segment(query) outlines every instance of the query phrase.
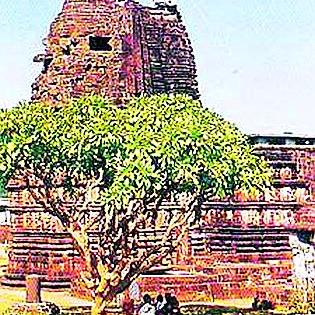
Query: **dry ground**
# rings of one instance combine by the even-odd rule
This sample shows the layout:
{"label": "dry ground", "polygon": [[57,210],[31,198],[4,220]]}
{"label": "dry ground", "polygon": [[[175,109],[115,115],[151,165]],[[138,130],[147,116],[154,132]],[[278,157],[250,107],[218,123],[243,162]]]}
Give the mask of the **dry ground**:
{"label": "dry ground", "polygon": [[[42,300],[45,301],[54,303],[60,307],[65,308],[76,306],[91,306],[92,302],[82,299],[76,298],[71,295],[69,291],[50,291],[42,290]],[[0,311],[3,311],[13,304],[17,302],[25,302],[25,295],[26,297],[25,289],[15,289],[3,287],[0,287]],[[215,305],[217,306],[232,307],[236,307],[242,309],[250,308],[252,301],[251,299],[237,299],[235,300],[217,300],[213,303],[201,303],[211,306]],[[193,305],[200,305],[200,302],[192,302],[186,304]]]}
{"label": "dry ground", "polygon": [[[85,300],[76,298],[72,296],[69,291],[55,292],[42,290],[42,300],[46,302],[52,302],[61,307],[64,308],[75,306],[88,306],[92,305],[92,302]],[[8,307],[17,302],[25,302],[26,292],[25,294],[25,289],[14,289],[10,288],[0,287],[0,311],[5,311]]]}

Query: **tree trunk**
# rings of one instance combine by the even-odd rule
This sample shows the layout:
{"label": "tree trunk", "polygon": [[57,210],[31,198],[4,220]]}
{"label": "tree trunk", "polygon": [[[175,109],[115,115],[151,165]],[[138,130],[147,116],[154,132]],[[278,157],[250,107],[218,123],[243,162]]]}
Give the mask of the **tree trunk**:
{"label": "tree trunk", "polygon": [[102,315],[102,299],[100,297],[96,297],[94,300],[94,305],[92,307],[91,311],[91,315]]}
{"label": "tree trunk", "polygon": [[92,307],[91,311],[91,315],[107,315],[107,313],[105,310],[106,308],[110,308],[113,298],[104,298],[100,295],[96,295],[95,299],[94,300],[94,304]]}

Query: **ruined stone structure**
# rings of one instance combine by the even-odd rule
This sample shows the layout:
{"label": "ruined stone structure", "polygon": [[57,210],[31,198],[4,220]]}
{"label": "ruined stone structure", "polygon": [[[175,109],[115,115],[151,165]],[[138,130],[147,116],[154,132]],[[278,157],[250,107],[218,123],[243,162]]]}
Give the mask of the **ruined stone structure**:
{"label": "ruined stone structure", "polygon": [[308,288],[314,288],[315,274],[314,238],[315,224],[315,193],[313,189],[315,181],[315,139],[299,137],[299,141],[309,141],[309,146],[289,142],[289,137],[273,137],[273,144],[268,144],[269,140],[265,137],[265,144],[257,144],[257,137],[250,138],[256,145],[256,154],[265,157],[274,171],[274,188],[263,196],[251,197],[241,196],[233,202],[206,202],[202,207],[202,218],[198,228],[190,231],[189,243],[191,250],[188,261],[191,267],[190,272],[180,276],[169,273],[167,277],[144,277],[139,279],[139,285],[146,291],[154,293],[157,287],[159,292],[167,292],[173,289],[179,298],[186,301],[200,299],[209,300],[217,298],[224,299],[260,296],[276,303],[285,303],[292,287],[307,284]]}
{"label": "ruined stone structure", "polygon": [[[186,240],[187,248],[171,257],[174,266],[160,275],[146,274],[138,280],[141,292],[174,292],[180,300],[252,297],[258,293],[275,301],[286,300],[287,292],[292,286],[292,276],[295,272],[304,276],[307,269],[312,279],[314,264],[312,255],[305,256],[304,252],[313,247],[312,238],[315,228],[315,138],[292,137],[287,135],[280,137],[255,136],[250,138],[256,146],[256,154],[264,157],[274,170],[274,188],[262,196],[237,196],[233,202],[213,201],[202,204],[202,218],[198,226],[190,230]],[[61,13],[52,25],[46,43],[46,52],[34,59],[44,62],[44,68],[33,87],[33,99],[54,104],[92,93],[100,94],[114,98],[119,103],[123,99],[139,93],[184,92],[198,98],[194,61],[188,37],[176,7],[160,3],[154,8],[143,7],[135,1],[93,0],[66,0]],[[1,283],[13,286],[24,285],[25,274],[38,274],[43,276],[43,285],[50,288],[72,287],[77,294],[90,294],[79,285],[78,274],[85,264],[74,250],[71,237],[63,231],[57,220],[43,213],[42,208],[33,202],[20,181],[11,181],[9,193],[12,228],[12,237],[7,274]],[[165,203],[162,208],[167,212],[177,208],[177,204]],[[143,242],[154,241],[150,234],[155,232],[146,231],[143,235]],[[294,254],[304,258],[304,267],[297,266]]]}
{"label": "ruined stone structure", "polygon": [[94,93],[115,99],[118,104],[125,98],[143,93],[149,94],[156,93],[186,93],[197,99],[198,93],[196,77],[196,69],[191,46],[186,30],[176,6],[167,5],[160,1],[154,8],[144,7],[136,1],[100,0],[66,0],[61,12],[52,24],[48,36],[44,41],[46,52],[35,57],[34,61],[44,63],[42,72],[33,85],[33,100],[51,103],[67,102],[71,98],[75,98]]}
{"label": "ruined stone structure", "polygon": [[[264,156],[274,170],[274,188],[262,196],[237,196],[233,202],[213,201],[202,204],[202,217],[198,226],[191,229],[186,240],[187,246],[185,253],[175,253],[171,260],[176,266],[170,267],[160,275],[150,273],[139,278],[138,283],[142,292],[174,292],[180,300],[252,297],[258,294],[278,302],[284,300],[292,286],[292,276],[295,274],[310,285],[314,284],[314,244],[312,239],[315,228],[314,178],[315,172],[315,145],[264,145],[258,144],[256,148],[256,154]],[[9,189],[13,239],[9,256],[10,261],[6,278],[1,281],[8,285],[24,285],[25,274],[43,274],[43,285],[51,288],[72,287],[77,294],[84,295],[90,294],[82,286],[79,280],[79,272],[85,264],[73,249],[72,240],[62,229],[56,220],[43,213],[41,207],[34,204],[19,181],[11,183]],[[155,241],[147,230],[143,235],[143,241],[146,246]],[[161,208],[166,211],[171,211],[179,205],[166,202]]]}

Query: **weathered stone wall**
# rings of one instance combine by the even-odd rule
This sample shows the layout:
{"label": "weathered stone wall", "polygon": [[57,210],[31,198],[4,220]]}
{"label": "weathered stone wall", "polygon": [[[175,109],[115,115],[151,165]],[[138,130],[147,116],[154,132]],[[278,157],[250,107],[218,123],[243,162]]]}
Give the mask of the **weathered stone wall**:
{"label": "weathered stone wall", "polygon": [[148,9],[143,10],[141,23],[143,35],[144,52],[143,56],[144,60],[144,77],[145,91],[150,94],[155,93],[172,92],[176,92],[188,94],[195,98],[198,97],[198,92],[196,76],[196,67],[190,40],[189,39],[185,27],[181,21],[179,13],[173,8],[173,10],[167,7],[158,7],[160,8]]}
{"label": "weathered stone wall", "polygon": [[33,100],[51,103],[59,103],[66,102],[70,99],[93,94],[105,96],[113,99],[119,104],[125,99],[141,93],[146,93],[150,94],[168,92],[186,93],[196,98],[198,94],[195,63],[190,42],[185,28],[176,9],[166,6],[151,8],[144,7],[134,1],[76,0],[67,0],[64,5],[62,11],[51,25],[49,34],[45,41],[46,49],[45,53],[35,57],[34,61],[43,62],[44,66],[42,72],[33,85]]}

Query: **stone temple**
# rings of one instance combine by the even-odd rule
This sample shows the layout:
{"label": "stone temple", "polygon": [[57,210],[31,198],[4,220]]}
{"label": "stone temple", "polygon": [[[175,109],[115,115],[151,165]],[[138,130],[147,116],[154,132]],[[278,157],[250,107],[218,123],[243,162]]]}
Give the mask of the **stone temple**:
{"label": "stone temple", "polygon": [[[236,196],[233,201],[205,202],[202,206],[202,217],[198,225],[192,228],[187,236],[185,251],[170,257],[171,264],[159,274],[148,273],[137,280],[142,292],[170,292],[176,294],[180,301],[239,298],[261,296],[276,302],[286,302],[288,293],[294,285],[292,276],[296,275],[310,287],[315,286],[315,257],[314,242],[315,220],[315,138],[287,134],[278,136],[250,136],[257,155],[264,156],[274,171],[274,188],[261,197]],[[195,98],[199,97],[196,79],[196,67],[188,36],[176,6],[157,0],[154,7],[146,7],[134,1],[94,0],[66,0],[60,14],[52,24],[45,43],[46,47],[45,53],[35,57],[35,61],[43,62],[43,69],[33,86],[33,100],[55,104],[93,93],[115,98],[118,105],[125,98],[143,93],[184,92]],[[81,285],[77,275],[84,264],[74,249],[72,240],[55,219],[43,213],[42,208],[32,200],[21,182],[12,180],[8,188],[12,238],[9,251],[9,263],[6,276],[2,279],[2,283],[11,286],[23,286],[26,274],[38,274],[43,276],[43,286],[50,288],[72,288],[76,294],[89,295]],[[143,237],[144,247],[155,241],[151,234]],[[162,207],[166,210],[177,208],[176,204],[164,203]]]}
{"label": "stone temple", "polygon": [[159,0],[154,8],[144,7],[136,1],[96,0],[66,0],[61,12],[51,25],[49,35],[44,41],[46,48],[44,54],[40,54],[35,57],[34,61],[43,63],[43,70],[32,87],[32,99],[38,101],[44,101],[52,103],[64,102],[72,98],[79,97],[93,93],[113,98],[119,104],[122,99],[143,93],[150,94],[175,92],[188,94],[195,98],[199,97],[196,78],[196,68],[190,41],[184,25],[176,6],[166,4]]}

